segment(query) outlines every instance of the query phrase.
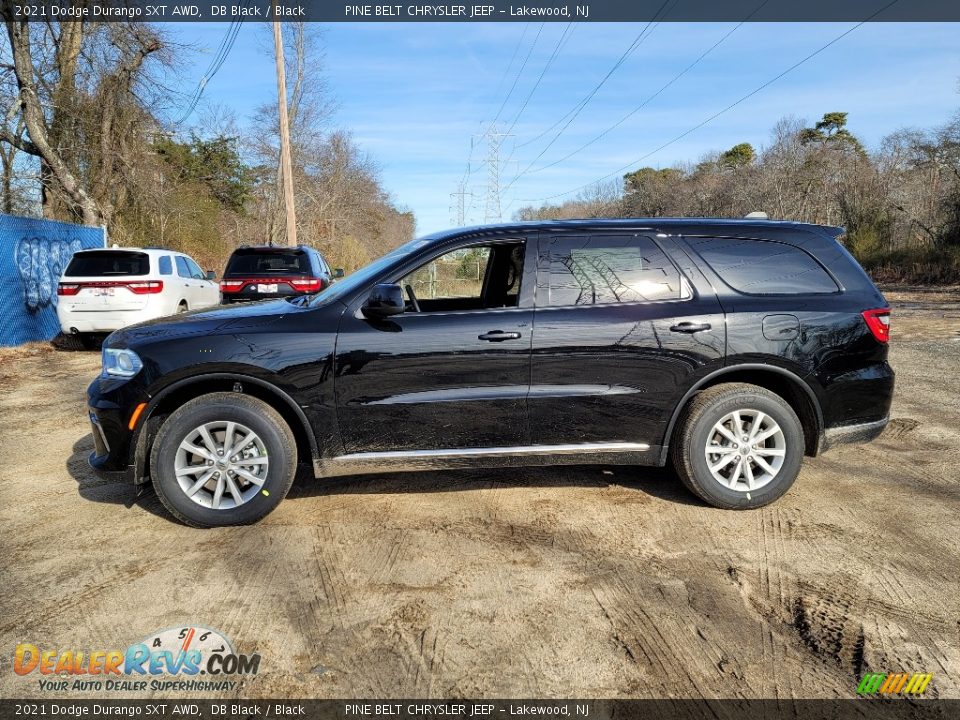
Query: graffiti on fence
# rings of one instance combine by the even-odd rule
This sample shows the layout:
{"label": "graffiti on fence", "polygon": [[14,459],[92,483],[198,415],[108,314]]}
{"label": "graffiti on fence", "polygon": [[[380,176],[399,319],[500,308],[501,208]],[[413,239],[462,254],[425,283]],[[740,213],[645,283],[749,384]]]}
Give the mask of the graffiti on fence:
{"label": "graffiti on fence", "polygon": [[56,305],[57,297],[57,286],[59,279],[74,253],[82,248],[82,242],[78,239],[69,240],[61,238],[38,236],[24,236],[17,241],[15,248],[15,260],[21,281],[25,310],[31,314],[51,305]]}

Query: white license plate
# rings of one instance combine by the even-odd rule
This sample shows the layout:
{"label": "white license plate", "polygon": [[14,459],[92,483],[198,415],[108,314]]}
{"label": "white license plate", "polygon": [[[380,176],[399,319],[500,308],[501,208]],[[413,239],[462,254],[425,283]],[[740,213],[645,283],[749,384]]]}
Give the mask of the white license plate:
{"label": "white license plate", "polygon": [[110,297],[114,296],[115,292],[115,288],[111,288],[95,288],[94,291],[96,296],[106,297]]}
{"label": "white license plate", "polygon": [[278,284],[274,283],[272,284],[258,284],[258,292],[263,293],[276,293],[278,290]]}

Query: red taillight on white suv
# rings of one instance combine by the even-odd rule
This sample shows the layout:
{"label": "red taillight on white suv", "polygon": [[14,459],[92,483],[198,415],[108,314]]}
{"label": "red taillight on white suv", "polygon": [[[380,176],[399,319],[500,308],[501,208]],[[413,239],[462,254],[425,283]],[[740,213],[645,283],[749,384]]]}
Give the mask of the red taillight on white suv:
{"label": "red taillight on white suv", "polygon": [[296,278],[288,281],[295,290],[306,292],[319,292],[323,287],[323,281],[319,278],[309,277],[311,278]]}
{"label": "red taillight on white suv", "polygon": [[890,310],[887,308],[866,310],[861,313],[868,327],[871,331],[876,340],[882,343],[888,343],[890,334]]}
{"label": "red taillight on white suv", "polygon": [[156,294],[162,292],[163,288],[163,281],[143,281],[141,282],[134,282],[126,283],[126,285],[134,294]]}
{"label": "red taillight on white suv", "polygon": [[161,293],[163,289],[163,281],[135,281],[131,282],[113,281],[89,281],[76,283],[66,283],[62,282],[58,284],[57,294],[61,296],[70,296],[77,295],[83,288],[127,288],[136,295]]}

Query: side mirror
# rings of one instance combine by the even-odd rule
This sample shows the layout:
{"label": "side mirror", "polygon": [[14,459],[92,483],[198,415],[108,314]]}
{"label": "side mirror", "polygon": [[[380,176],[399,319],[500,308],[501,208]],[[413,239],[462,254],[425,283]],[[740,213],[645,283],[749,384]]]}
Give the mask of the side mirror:
{"label": "side mirror", "polygon": [[344,269],[342,268],[336,268],[333,273],[334,280],[335,279],[342,279],[344,276]]}
{"label": "side mirror", "polygon": [[215,272],[211,270],[207,270],[206,273],[206,279],[209,281],[214,281],[216,277]]}
{"label": "side mirror", "polygon": [[405,302],[402,288],[396,284],[380,284],[375,286],[361,308],[361,311],[365,317],[373,319],[380,319],[402,313],[405,309]]}

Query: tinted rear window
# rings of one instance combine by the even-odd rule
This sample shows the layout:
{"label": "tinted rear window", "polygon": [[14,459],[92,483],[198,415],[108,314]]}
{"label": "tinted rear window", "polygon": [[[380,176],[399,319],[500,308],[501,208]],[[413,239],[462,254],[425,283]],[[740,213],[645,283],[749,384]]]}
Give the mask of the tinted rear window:
{"label": "tinted rear window", "polygon": [[840,288],[820,264],[802,249],[781,242],[716,238],[700,240],[690,239],[691,244],[728,286],[742,293],[782,295],[828,293],[836,293]]}
{"label": "tinted rear window", "polygon": [[103,250],[99,251],[80,252],[74,255],[66,270],[65,275],[73,277],[146,275],[150,272],[149,254],[137,252]]}
{"label": "tinted rear window", "polygon": [[312,274],[309,257],[303,251],[237,251],[231,256],[223,276],[278,275],[308,275]]}

